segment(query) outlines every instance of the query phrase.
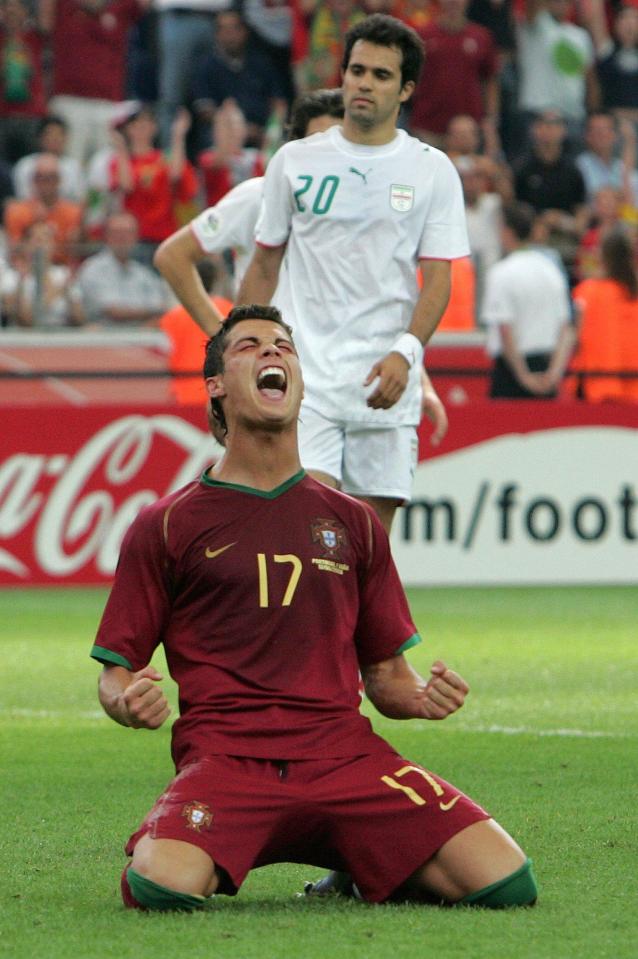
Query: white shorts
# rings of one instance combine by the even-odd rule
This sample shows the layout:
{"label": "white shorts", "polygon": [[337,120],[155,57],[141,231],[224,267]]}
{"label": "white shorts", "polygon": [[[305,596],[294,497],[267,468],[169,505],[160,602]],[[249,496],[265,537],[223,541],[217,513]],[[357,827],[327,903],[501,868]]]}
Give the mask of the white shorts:
{"label": "white shorts", "polygon": [[337,480],[343,491],[358,497],[377,497],[394,499],[402,503],[410,502],[414,474],[418,459],[418,440],[416,428],[411,426],[378,427],[329,419],[302,404],[299,422],[299,442],[302,466],[309,471],[322,471]]}

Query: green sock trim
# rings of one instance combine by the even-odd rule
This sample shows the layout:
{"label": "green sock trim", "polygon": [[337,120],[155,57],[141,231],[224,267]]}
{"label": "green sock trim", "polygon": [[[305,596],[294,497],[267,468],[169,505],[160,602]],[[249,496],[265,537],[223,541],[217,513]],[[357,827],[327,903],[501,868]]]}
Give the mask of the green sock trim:
{"label": "green sock trim", "polygon": [[171,910],[185,910],[190,911],[201,908],[206,901],[206,897],[181,893],[158,884],[136,872],[133,868],[129,867],[126,875],[132,894],[139,904],[149,909],[162,911]]}
{"label": "green sock trim", "polygon": [[538,889],[532,866],[532,861],[529,859],[516,871],[503,879],[466,896],[458,904],[480,906],[488,908],[501,908],[511,906],[521,906],[533,904],[538,894]]}

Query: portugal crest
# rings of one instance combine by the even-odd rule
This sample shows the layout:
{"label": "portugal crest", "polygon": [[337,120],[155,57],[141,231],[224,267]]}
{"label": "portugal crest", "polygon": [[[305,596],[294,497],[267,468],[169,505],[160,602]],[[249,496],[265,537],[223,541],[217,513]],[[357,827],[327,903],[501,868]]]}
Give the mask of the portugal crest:
{"label": "portugal crest", "polygon": [[210,827],[213,819],[213,815],[208,806],[197,801],[193,801],[184,805],[181,815],[186,819],[186,827],[199,833],[201,829]]}
{"label": "portugal crest", "polygon": [[320,544],[324,551],[324,556],[334,557],[338,555],[341,548],[347,545],[347,539],[346,532],[343,526],[335,520],[317,518],[311,525],[312,541]]}
{"label": "portugal crest", "polygon": [[412,209],[414,198],[414,187],[409,185],[392,184],[390,188],[390,204],[392,209],[398,212],[407,212]]}

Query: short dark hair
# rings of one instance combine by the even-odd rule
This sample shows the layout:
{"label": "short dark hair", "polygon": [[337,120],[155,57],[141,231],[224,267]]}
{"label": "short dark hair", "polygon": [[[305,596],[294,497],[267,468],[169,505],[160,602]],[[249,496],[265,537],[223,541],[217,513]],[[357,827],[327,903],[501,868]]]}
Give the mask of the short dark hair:
{"label": "short dark hair", "polygon": [[516,236],[521,241],[527,240],[531,235],[536,216],[535,210],[528,204],[520,202],[514,202],[504,205],[502,212],[503,222]]}
{"label": "short dark hair", "polygon": [[[269,321],[276,323],[284,329],[292,339],[292,329],[283,320],[281,313],[276,307],[268,305],[250,304],[235,307],[229,313],[218,332],[207,341],[203,371],[204,378],[216,376],[224,371],[224,355],[230,330],[242,321],[255,319]],[[227,425],[221,401],[216,398],[210,398],[210,410],[213,418],[219,425],[225,435],[227,432]]]}
{"label": "short dark hair", "polygon": [[293,103],[291,110],[290,119],[287,129],[288,140],[297,140],[306,137],[310,121],[319,117],[327,116],[339,119],[344,117],[344,108],[341,90],[337,89],[321,89],[300,95]]}
{"label": "short dark hair", "polygon": [[393,16],[378,13],[370,15],[350,28],[345,36],[343,57],[341,66],[343,71],[347,69],[354,44],[360,40],[381,46],[398,47],[402,54],[401,71],[401,82],[403,87],[407,82],[417,82],[425,56],[423,43],[415,30]]}

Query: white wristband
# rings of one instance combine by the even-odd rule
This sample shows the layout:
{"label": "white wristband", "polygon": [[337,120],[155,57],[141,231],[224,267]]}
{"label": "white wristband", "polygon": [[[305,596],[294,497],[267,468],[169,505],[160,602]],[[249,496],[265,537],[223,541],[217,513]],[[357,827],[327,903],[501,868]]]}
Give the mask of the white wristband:
{"label": "white wristband", "polygon": [[392,346],[390,352],[398,352],[407,362],[409,367],[412,368],[417,360],[419,360],[422,354],[422,344],[418,337],[411,333],[406,332],[397,339]]}

